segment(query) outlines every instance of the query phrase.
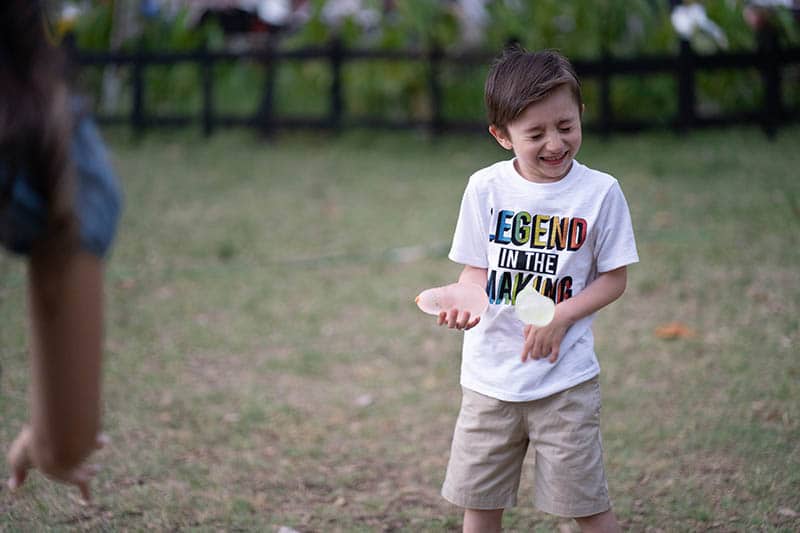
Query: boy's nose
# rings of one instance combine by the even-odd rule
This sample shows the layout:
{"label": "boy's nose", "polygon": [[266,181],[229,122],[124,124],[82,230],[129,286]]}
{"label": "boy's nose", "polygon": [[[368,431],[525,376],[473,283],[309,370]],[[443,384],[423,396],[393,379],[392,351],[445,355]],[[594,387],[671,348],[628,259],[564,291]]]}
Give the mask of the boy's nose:
{"label": "boy's nose", "polygon": [[546,150],[551,151],[556,151],[560,150],[563,146],[563,142],[559,135],[550,135],[547,139],[545,146]]}

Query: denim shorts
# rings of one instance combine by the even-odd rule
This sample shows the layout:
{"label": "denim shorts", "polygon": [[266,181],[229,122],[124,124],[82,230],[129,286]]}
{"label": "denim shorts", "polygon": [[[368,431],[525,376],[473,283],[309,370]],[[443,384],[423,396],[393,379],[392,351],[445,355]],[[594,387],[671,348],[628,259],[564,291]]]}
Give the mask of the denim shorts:
{"label": "denim shorts", "polygon": [[[122,192],[99,131],[90,117],[79,112],[77,100],[72,101],[75,122],[70,141],[70,157],[75,176],[74,199],[73,207],[77,220],[81,248],[101,258],[107,254],[115,237],[122,204]],[[12,176],[8,163],[0,159],[0,245],[12,252],[23,255],[29,255],[36,242],[43,237],[46,231],[48,208],[45,199],[24,169],[20,169]]]}

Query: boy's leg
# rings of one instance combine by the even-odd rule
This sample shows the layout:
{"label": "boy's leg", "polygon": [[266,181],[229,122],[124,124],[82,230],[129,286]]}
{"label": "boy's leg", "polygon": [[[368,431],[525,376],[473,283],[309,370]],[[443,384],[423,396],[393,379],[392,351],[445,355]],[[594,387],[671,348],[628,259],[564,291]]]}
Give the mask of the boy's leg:
{"label": "boy's leg", "polygon": [[450,456],[441,495],[451,503],[464,509],[497,511],[515,505],[521,470],[528,444],[528,440],[522,413],[515,404],[498,400],[464,388],[461,408],[454,433]]}
{"label": "boy's leg", "polygon": [[576,521],[580,527],[583,533],[618,533],[621,531],[615,515],[611,509],[602,513],[586,517],[576,518]]}
{"label": "boy's leg", "polygon": [[600,414],[601,404],[598,378],[594,378],[583,383],[539,401],[529,413],[530,436],[535,452],[534,496],[537,508],[550,514],[565,517],[587,517],[585,521],[578,520],[582,527],[584,521],[590,529],[596,523],[605,523],[613,516],[603,464],[600,430]]}
{"label": "boy's leg", "polygon": [[463,525],[463,533],[497,533],[501,532],[503,509],[487,510],[469,509],[465,509]]}

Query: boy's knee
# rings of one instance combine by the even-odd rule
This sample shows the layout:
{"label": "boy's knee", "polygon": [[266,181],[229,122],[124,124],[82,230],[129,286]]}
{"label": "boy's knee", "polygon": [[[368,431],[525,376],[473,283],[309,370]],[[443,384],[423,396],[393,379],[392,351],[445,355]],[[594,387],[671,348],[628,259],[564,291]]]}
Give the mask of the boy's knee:
{"label": "boy's knee", "polygon": [[463,533],[499,533],[502,529],[502,521],[503,509],[484,510],[480,509],[465,509],[464,514]]}
{"label": "boy's knee", "polygon": [[615,515],[610,508],[608,511],[585,517],[576,518],[576,521],[580,527],[583,533],[617,533],[622,532],[620,528]]}

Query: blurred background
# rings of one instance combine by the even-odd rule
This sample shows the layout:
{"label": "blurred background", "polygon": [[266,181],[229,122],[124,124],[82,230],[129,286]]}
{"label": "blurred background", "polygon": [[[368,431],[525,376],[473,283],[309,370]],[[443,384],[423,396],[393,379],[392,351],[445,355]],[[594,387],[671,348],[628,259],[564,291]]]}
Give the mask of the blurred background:
{"label": "blurred background", "polygon": [[428,127],[435,131],[466,129],[483,131],[482,87],[488,62],[507,44],[517,42],[530,49],[557,48],[573,60],[584,81],[588,126],[605,132],[660,127],[688,127],[748,122],[761,124],[770,134],[780,124],[800,117],[800,9],[793,0],[711,0],[697,3],[662,0],[549,1],[491,0],[193,0],[53,2],[58,39],[67,39],[78,65],[80,84],[92,98],[105,121],[127,122],[137,129],[197,122],[208,133],[221,126],[251,125],[268,131],[277,127]]}
{"label": "blurred background", "polygon": [[[94,483],[94,503],[80,506],[71,488],[48,483],[36,474],[14,495],[0,485],[0,531],[257,531],[292,532],[460,531],[462,512],[439,497],[459,402],[460,334],[439,328],[413,304],[420,290],[453,282],[461,269],[446,258],[466,180],[477,169],[509,157],[486,132],[482,87],[491,59],[508,43],[558,48],[573,60],[584,82],[587,120],[579,161],[618,177],[631,209],[642,264],[630,266],[627,292],[595,320],[596,349],[602,368],[604,457],[615,511],[627,531],[800,531],[800,130],[800,28],[797,5],[789,0],[673,2],[657,0],[198,0],[50,2],[51,36],[72,56],[75,88],[91,102],[125,191],[125,211],[106,273],[107,316],[103,424],[113,443],[92,458],[103,466]],[[4,450],[27,417],[28,370],[24,264],[4,254],[0,258],[0,443]],[[534,511],[530,470],[524,471],[518,507],[505,513],[506,531],[575,531],[574,524]]]}

